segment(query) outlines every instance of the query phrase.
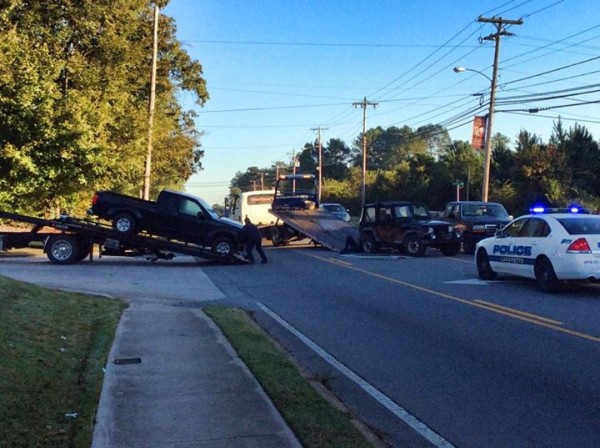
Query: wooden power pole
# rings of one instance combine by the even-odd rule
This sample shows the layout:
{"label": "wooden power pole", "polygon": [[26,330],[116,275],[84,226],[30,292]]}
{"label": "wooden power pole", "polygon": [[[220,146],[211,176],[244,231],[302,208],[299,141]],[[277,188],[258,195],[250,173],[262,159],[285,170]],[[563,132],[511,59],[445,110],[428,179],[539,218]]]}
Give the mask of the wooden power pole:
{"label": "wooden power pole", "polygon": [[150,194],[150,184],[151,166],[153,143],[153,128],[155,104],[156,84],[157,59],[158,47],[158,30],[159,6],[155,3],[154,10],[153,46],[151,77],[151,84],[149,105],[148,126],[148,135],[147,152],[145,165],[144,186],[143,199],[149,200]]}
{"label": "wooden power pole", "polygon": [[496,25],[496,32],[483,38],[483,40],[495,40],[495,49],[493,71],[491,82],[490,100],[485,143],[485,154],[482,193],[482,201],[487,202],[488,198],[492,144],[493,121],[495,102],[495,97],[497,82],[498,65],[500,44],[500,40],[501,36],[509,36],[513,34],[508,32],[504,28],[505,25],[522,25],[523,19],[513,20],[508,20],[500,17],[486,18],[480,16],[477,22],[490,23]]}
{"label": "wooden power pole", "polygon": [[365,96],[362,102],[354,102],[353,105],[355,108],[360,106],[363,110],[363,132],[362,130],[363,138],[362,170],[361,185],[361,209],[364,207],[366,198],[366,162],[367,158],[366,131],[366,111],[368,106],[373,106],[374,108],[379,104],[377,103],[368,101]]}

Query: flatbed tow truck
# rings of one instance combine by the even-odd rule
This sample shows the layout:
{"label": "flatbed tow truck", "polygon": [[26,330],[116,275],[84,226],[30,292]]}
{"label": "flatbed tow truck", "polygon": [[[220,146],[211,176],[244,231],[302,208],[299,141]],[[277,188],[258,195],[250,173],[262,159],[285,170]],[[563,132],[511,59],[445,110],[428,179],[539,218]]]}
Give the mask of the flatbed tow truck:
{"label": "flatbed tow truck", "polygon": [[97,222],[65,216],[55,219],[46,219],[0,211],[0,219],[33,225],[30,231],[22,231],[0,232],[0,251],[24,248],[35,242],[42,243],[44,252],[53,264],[73,264],[88,258],[92,262],[94,245],[99,245],[99,256],[143,257],[151,261],[174,258],[178,254],[188,255],[198,259],[213,260],[224,263],[247,263],[240,253],[222,254],[216,253],[210,248],[187,242],[168,239],[145,233],[126,235],[113,229],[111,226]]}
{"label": "flatbed tow truck", "polygon": [[319,244],[333,251],[342,252],[351,248],[357,249],[359,239],[359,232],[357,227],[320,208],[317,200],[314,175],[302,174],[294,175],[280,175],[276,183],[274,199],[269,212],[278,219],[271,230],[271,238],[274,246],[279,246],[295,240],[311,239],[315,244]]}

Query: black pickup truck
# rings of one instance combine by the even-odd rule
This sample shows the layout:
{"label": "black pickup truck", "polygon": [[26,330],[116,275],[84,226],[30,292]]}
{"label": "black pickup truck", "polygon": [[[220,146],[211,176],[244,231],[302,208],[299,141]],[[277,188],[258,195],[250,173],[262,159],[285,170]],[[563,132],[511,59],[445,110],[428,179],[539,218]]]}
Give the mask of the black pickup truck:
{"label": "black pickup truck", "polygon": [[463,242],[463,251],[468,254],[473,254],[475,250],[475,245],[481,240],[488,237],[494,236],[495,232],[509,223],[512,219],[502,204],[493,202],[465,201],[454,201],[447,204],[442,217],[445,220],[451,223],[461,234]]}
{"label": "black pickup truck", "polygon": [[239,247],[239,237],[242,227],[241,223],[219,216],[205,200],[185,193],[168,190],[163,190],[159,195],[156,201],[149,201],[109,191],[99,191],[95,193],[88,214],[111,221],[114,230],[124,235],[133,235],[142,231],[158,236],[211,248],[216,254],[231,255],[237,252]]}

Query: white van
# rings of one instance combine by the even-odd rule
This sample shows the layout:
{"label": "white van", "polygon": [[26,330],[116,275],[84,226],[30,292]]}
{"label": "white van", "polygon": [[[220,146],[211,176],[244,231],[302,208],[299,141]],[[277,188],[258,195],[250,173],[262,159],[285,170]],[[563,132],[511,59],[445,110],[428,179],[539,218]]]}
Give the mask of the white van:
{"label": "white van", "polygon": [[274,196],[275,190],[260,190],[244,192],[234,197],[231,212],[231,218],[243,223],[246,216],[256,225],[260,227],[267,227],[275,224],[277,218],[269,213]]}

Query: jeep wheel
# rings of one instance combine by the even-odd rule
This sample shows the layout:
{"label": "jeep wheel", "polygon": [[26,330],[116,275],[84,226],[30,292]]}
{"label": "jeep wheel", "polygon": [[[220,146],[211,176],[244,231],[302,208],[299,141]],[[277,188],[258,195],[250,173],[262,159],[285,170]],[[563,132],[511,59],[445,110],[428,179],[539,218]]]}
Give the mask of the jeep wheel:
{"label": "jeep wheel", "polygon": [[445,245],[440,247],[440,250],[444,256],[454,256],[459,252],[461,247],[459,243],[453,243],[451,244]]}
{"label": "jeep wheel", "polygon": [[426,249],[425,245],[420,237],[414,234],[406,236],[403,242],[403,248],[405,253],[409,256],[414,257],[418,257],[423,255]]}
{"label": "jeep wheel", "polygon": [[360,241],[362,249],[365,253],[377,253],[379,250],[379,245],[371,234],[362,234],[361,237]]}

